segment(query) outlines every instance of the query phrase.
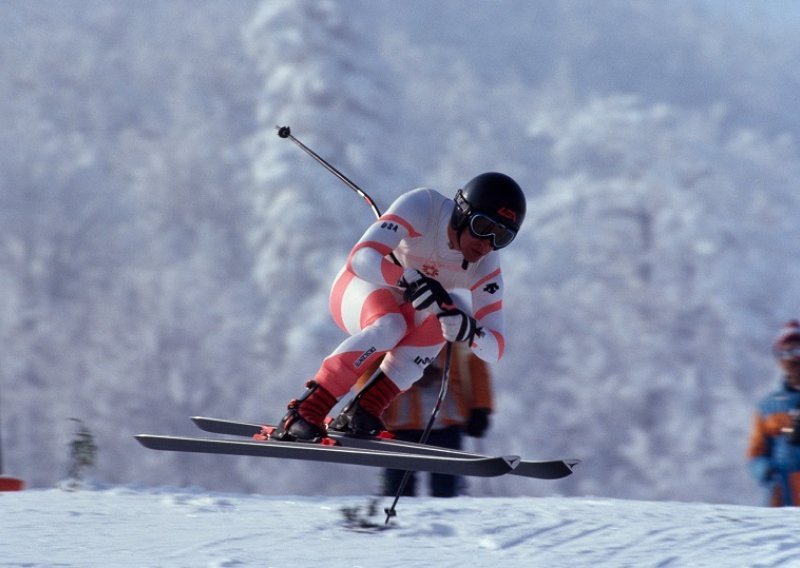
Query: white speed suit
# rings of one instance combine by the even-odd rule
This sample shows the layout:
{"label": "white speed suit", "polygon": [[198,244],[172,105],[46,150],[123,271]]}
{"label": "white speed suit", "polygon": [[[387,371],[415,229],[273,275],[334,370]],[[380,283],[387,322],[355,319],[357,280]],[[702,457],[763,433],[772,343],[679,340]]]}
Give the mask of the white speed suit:
{"label": "white speed suit", "polygon": [[[473,352],[483,360],[492,363],[502,358],[504,347],[502,307],[503,285],[498,252],[492,251],[474,263],[466,263],[461,253],[450,246],[447,231],[455,202],[431,189],[419,188],[402,195],[365,232],[349,254],[346,264],[337,275],[330,294],[330,307],[335,322],[350,335],[323,362],[315,377],[318,383],[339,399],[350,390],[369,361],[386,353],[381,369],[401,390],[405,390],[421,377],[424,369],[437,355],[445,343],[438,320],[431,310],[418,311],[403,299],[403,290],[397,285],[405,269],[411,268],[439,281],[446,291],[467,290],[471,299],[471,306],[459,306],[475,318],[480,329],[470,346]],[[396,264],[389,254],[393,255],[401,265]]]}

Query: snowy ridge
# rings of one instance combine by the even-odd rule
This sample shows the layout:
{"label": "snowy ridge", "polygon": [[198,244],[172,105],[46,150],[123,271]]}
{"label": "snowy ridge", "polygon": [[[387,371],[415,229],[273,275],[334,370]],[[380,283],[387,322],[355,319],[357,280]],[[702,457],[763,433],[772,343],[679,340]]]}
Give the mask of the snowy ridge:
{"label": "snowy ridge", "polygon": [[367,497],[345,496],[319,498],[212,493],[200,490],[108,488],[92,491],[34,490],[0,495],[4,514],[0,515],[0,566],[165,567],[295,566],[454,567],[474,566],[533,567],[577,566],[608,567],[632,566],[691,567],[797,566],[800,561],[800,545],[796,537],[796,511],[738,506],[580,498],[514,498],[402,499],[390,530],[369,534],[346,529],[341,508],[366,506]]}

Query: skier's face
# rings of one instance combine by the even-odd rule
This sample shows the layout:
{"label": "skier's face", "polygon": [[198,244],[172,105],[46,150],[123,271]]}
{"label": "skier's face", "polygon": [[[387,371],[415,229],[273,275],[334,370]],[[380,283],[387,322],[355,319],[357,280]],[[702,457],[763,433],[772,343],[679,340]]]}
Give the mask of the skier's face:
{"label": "skier's face", "polygon": [[490,238],[481,238],[475,237],[469,230],[465,230],[460,233],[458,241],[458,246],[465,259],[469,262],[475,262],[484,256],[490,253],[493,249],[493,245]]}

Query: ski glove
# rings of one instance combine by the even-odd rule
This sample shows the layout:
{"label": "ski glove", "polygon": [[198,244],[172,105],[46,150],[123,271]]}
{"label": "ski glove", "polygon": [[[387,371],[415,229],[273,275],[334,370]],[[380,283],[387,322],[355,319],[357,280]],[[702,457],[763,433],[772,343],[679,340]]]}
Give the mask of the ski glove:
{"label": "ski glove", "polygon": [[473,408],[470,412],[465,428],[467,436],[481,438],[489,426],[489,415],[492,410],[485,408]]}
{"label": "ski glove", "polygon": [[476,320],[461,310],[456,308],[452,308],[441,312],[438,316],[443,336],[447,341],[456,342],[464,342],[471,343],[476,333],[480,333]]}
{"label": "ski glove", "polygon": [[398,285],[404,289],[404,298],[407,302],[411,302],[413,306],[416,310],[422,310],[426,309],[435,303],[441,310],[444,306],[453,304],[450,296],[440,283],[434,279],[426,276],[414,269],[406,269]]}

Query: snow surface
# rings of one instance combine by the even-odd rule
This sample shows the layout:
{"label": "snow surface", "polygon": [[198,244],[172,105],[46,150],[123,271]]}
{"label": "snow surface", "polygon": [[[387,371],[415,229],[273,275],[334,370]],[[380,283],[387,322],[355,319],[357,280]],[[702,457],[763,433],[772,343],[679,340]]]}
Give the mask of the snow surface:
{"label": "snow surface", "polygon": [[[744,506],[581,498],[401,498],[391,529],[366,533],[346,527],[342,508],[368,508],[367,496],[321,497],[286,497],[217,493],[194,489],[107,487],[90,490],[47,489],[0,494],[0,566],[206,567],[271,566],[311,567],[472,566],[534,567],[629,566],[690,567],[800,566],[800,543],[796,534],[797,511]],[[383,513],[368,518],[381,526]]]}

